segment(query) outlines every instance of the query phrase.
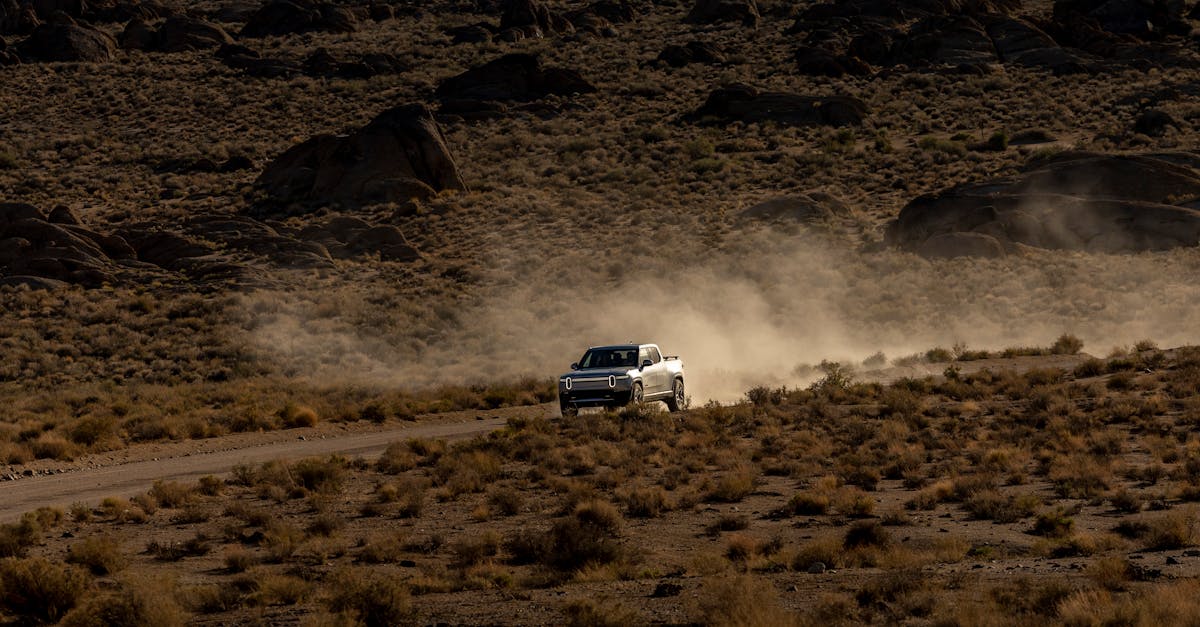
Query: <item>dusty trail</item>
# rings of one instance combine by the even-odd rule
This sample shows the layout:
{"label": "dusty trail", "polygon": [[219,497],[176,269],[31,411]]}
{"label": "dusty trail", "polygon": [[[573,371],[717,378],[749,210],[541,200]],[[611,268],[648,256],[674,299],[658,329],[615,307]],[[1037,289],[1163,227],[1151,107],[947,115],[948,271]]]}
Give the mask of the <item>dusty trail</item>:
{"label": "dusty trail", "polygon": [[237,464],[259,463],[275,459],[337,454],[375,458],[393,441],[410,438],[464,439],[501,428],[510,417],[548,417],[557,413],[557,408],[547,404],[538,406],[508,408],[483,412],[458,412],[451,416],[426,416],[425,421],[370,431],[332,434],[318,430],[298,430],[175,443],[155,448],[155,457],[139,460],[137,450],[125,461],[106,461],[101,455],[83,459],[75,466],[55,469],[53,474],[43,474],[0,483],[0,521],[15,519],[25,512],[44,506],[65,508],[76,502],[93,504],[109,496],[128,497],[148,490],[156,480],[193,481],[205,475],[225,475]]}

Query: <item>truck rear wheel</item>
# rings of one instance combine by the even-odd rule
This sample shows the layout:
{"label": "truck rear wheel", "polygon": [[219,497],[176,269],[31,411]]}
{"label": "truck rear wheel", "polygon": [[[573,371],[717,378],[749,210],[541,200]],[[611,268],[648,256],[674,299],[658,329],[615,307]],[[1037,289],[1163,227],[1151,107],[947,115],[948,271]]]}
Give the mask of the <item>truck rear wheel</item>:
{"label": "truck rear wheel", "polygon": [[683,408],[686,404],[686,398],[684,384],[682,379],[675,379],[672,386],[672,396],[665,401],[670,412],[676,412]]}

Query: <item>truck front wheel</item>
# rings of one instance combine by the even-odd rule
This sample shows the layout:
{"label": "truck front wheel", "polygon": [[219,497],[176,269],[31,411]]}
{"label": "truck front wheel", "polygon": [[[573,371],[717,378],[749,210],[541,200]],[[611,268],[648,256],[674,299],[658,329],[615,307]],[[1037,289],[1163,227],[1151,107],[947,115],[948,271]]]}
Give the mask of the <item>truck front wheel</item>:
{"label": "truck front wheel", "polygon": [[634,405],[641,404],[644,398],[643,387],[642,383],[638,382],[635,382],[632,387],[630,395],[630,404]]}

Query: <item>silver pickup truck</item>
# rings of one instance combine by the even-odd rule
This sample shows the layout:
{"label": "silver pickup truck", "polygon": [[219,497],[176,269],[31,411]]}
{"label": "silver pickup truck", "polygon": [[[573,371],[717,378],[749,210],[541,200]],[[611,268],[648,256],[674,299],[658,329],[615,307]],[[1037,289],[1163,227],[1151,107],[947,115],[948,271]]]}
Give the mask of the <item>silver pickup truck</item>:
{"label": "silver pickup truck", "polygon": [[564,415],[586,406],[618,407],[632,403],[664,400],[670,411],[677,411],[686,405],[683,365],[677,356],[663,356],[656,344],[624,344],[589,348],[578,362],[570,366],[572,371],[560,376],[558,385],[560,406]]}

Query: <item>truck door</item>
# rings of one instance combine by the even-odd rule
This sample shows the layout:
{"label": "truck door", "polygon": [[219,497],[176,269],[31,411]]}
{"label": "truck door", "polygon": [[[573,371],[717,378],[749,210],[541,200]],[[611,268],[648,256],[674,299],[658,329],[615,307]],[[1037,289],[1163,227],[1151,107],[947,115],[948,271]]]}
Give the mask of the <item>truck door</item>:
{"label": "truck door", "polygon": [[654,364],[652,367],[655,372],[657,390],[664,394],[668,393],[671,389],[670,373],[657,347],[652,346],[648,347],[649,357]]}
{"label": "truck door", "polygon": [[647,397],[660,394],[665,391],[665,377],[664,366],[658,350],[653,347],[642,347],[639,352],[639,365],[648,359],[652,364],[642,370],[642,374],[645,394]]}

